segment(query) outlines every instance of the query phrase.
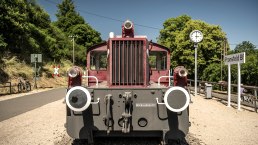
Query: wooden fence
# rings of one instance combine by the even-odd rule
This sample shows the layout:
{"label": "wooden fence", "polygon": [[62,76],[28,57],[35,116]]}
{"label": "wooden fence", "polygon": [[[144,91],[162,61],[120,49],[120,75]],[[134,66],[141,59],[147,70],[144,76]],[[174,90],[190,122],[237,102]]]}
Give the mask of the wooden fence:
{"label": "wooden fence", "polygon": [[[10,82],[5,82],[7,83],[0,84],[0,95],[4,95],[16,93],[26,92],[31,91],[31,84],[28,82],[20,82],[17,84],[13,84]],[[8,88],[6,91],[5,88]],[[15,89],[16,88],[18,89]]]}
{"label": "wooden fence", "polygon": [[1,88],[9,88],[9,91],[7,91],[7,94],[12,94],[12,86],[11,82],[7,82],[3,84],[0,84],[0,89],[0,95],[4,95],[3,91],[1,91],[2,90],[4,90]]}

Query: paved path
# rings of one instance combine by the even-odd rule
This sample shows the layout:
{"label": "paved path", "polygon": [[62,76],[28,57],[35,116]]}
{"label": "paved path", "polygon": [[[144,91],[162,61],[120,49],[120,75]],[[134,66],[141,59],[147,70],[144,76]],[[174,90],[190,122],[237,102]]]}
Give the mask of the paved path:
{"label": "paved path", "polygon": [[38,93],[24,96],[3,101],[0,101],[0,122],[2,121],[18,115],[29,111],[42,106],[49,103],[59,100],[65,97],[66,90],[64,89],[66,88],[58,88],[60,89],[56,89],[48,91]]}

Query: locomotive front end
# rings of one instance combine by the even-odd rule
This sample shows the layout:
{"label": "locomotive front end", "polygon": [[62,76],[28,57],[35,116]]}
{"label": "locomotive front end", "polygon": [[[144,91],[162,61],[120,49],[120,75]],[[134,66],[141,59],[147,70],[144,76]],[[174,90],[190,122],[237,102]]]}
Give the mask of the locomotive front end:
{"label": "locomotive front end", "polygon": [[[90,48],[87,53],[87,71],[83,72],[79,67],[73,67],[68,74],[69,78],[68,91],[66,95],[67,113],[67,121],[66,125],[68,134],[72,137],[78,139],[87,139],[89,143],[94,143],[95,138],[102,137],[158,137],[162,143],[166,144],[171,140],[183,140],[189,129],[189,122],[188,107],[190,100],[189,93],[185,90],[184,86],[170,86],[170,80],[172,77],[170,71],[170,53],[169,49],[165,47],[147,40],[147,36],[140,36],[134,35],[134,26],[132,22],[128,20],[122,26],[122,36],[115,36],[112,34],[108,41]],[[186,75],[182,69],[181,74],[183,78]]]}

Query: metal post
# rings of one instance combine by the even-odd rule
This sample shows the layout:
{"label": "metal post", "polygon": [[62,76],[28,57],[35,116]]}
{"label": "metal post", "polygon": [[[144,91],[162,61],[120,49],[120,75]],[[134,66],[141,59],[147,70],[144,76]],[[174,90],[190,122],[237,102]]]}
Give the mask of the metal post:
{"label": "metal post", "polygon": [[74,42],[75,44],[75,39],[74,38],[79,36],[76,35],[71,35],[68,37],[72,38],[73,44],[73,66],[75,62],[74,53],[74,44],[75,46]]}
{"label": "metal post", "polygon": [[[222,80],[222,47],[221,49],[221,66],[220,70],[221,68],[220,77],[221,82]],[[221,84],[220,89],[222,92],[222,86]]]}
{"label": "metal post", "polygon": [[10,81],[10,85],[9,90],[10,88],[9,92],[11,95],[12,91],[11,87],[11,83]]}
{"label": "metal post", "polygon": [[228,106],[229,108],[231,106],[230,102],[231,104],[231,72],[230,68],[231,70],[231,66],[232,65],[228,64]]}
{"label": "metal post", "polygon": [[198,44],[196,43],[194,44],[195,50],[195,96],[197,96],[197,52]]}
{"label": "metal post", "polygon": [[34,84],[34,88],[38,89],[37,88],[37,84],[36,80],[37,74],[37,68],[36,70],[37,66],[37,55],[34,55],[35,63],[35,71]]}
{"label": "metal post", "polygon": [[169,87],[171,86],[171,82],[170,73],[170,69],[169,71]]}
{"label": "metal post", "polygon": [[240,72],[241,67],[239,61],[238,63],[238,108],[239,112],[241,109],[240,104],[241,96],[240,98],[241,94],[241,72],[240,74],[241,70]]}
{"label": "metal post", "polygon": [[73,42],[73,66],[74,64],[74,36],[72,40]]}

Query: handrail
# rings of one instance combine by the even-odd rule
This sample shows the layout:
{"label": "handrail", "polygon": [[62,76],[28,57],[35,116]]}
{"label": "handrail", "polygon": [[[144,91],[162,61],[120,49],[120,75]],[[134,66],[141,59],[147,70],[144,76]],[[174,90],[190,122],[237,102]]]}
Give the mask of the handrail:
{"label": "handrail", "polygon": [[84,78],[94,78],[96,81],[96,86],[98,86],[98,80],[96,76],[88,76],[85,75],[81,77]]}
{"label": "handrail", "polygon": [[[171,79],[169,79],[169,87],[171,84]],[[171,75],[170,69],[169,68],[169,78]]]}
{"label": "handrail", "polygon": [[165,105],[165,103],[161,103],[157,100],[159,99],[157,97],[156,100],[157,104],[161,105]]}
{"label": "handrail", "polygon": [[100,102],[100,98],[97,98],[97,102],[91,102],[91,104],[98,104]]}
{"label": "handrail", "polygon": [[[160,79],[163,78],[173,78],[173,76],[160,76],[158,79],[158,86],[160,86]],[[170,87],[170,84],[169,85]]]}

